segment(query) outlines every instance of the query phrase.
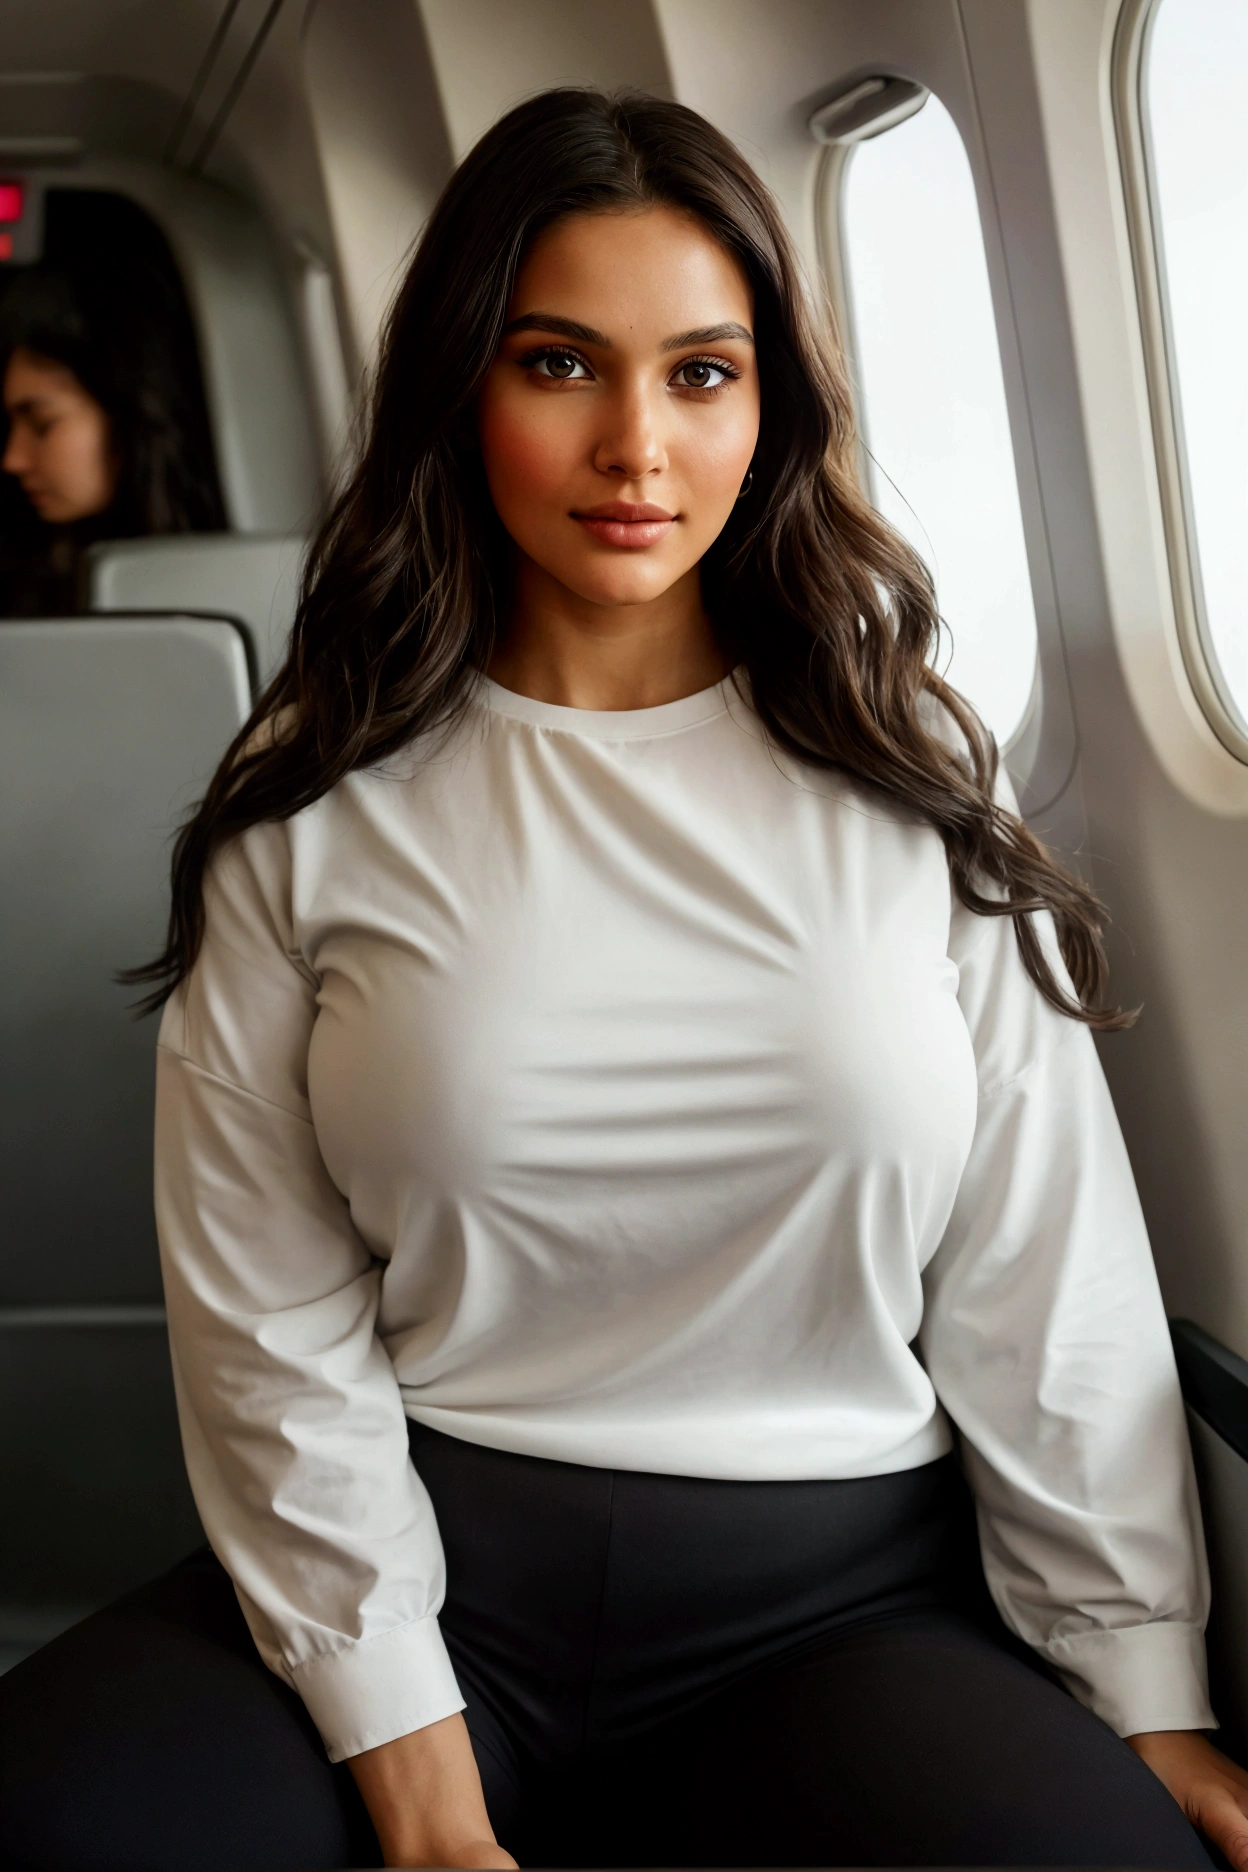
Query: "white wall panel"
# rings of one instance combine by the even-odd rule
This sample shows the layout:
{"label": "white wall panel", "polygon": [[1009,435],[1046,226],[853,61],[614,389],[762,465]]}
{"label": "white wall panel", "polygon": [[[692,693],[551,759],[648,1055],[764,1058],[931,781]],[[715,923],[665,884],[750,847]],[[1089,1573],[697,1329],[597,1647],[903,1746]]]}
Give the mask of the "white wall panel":
{"label": "white wall panel", "polygon": [[609,7],[579,0],[418,0],[437,69],[451,140],[457,161],[508,108],[535,92],[561,84],[597,85],[605,89],[636,87],[666,96],[670,86],[663,48],[649,0],[617,0]]}
{"label": "white wall panel", "polygon": [[308,15],[302,44],[307,90],[316,132],[344,300],[348,311],[357,370],[371,359],[380,325],[407,256],[453,165],[441,102],[415,0],[370,0],[365,8],[353,0],[318,0]]}

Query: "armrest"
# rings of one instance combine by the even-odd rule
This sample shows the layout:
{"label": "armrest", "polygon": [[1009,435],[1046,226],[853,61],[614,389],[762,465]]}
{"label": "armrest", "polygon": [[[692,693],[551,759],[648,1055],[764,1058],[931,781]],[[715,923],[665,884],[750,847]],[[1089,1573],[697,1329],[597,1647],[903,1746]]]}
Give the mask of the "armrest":
{"label": "armrest", "polygon": [[1188,1319],[1171,1321],[1172,1339],[1185,1402],[1241,1457],[1248,1461],[1248,1362],[1229,1350]]}

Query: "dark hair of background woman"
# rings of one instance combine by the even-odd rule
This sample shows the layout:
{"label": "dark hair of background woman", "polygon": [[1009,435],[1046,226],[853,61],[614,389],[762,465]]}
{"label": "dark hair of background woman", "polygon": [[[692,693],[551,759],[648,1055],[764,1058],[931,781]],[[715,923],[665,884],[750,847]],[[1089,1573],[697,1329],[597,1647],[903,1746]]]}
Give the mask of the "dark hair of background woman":
{"label": "dark hair of background woman", "polygon": [[[176,846],[170,928],[164,953],[130,979],[159,984],[146,1005],[154,1008],[192,968],[203,934],[205,868],[224,843],[257,822],[284,819],[317,800],[349,772],[381,761],[418,735],[453,721],[488,661],[507,602],[509,542],[491,506],[475,437],[474,400],[498,347],[519,262],[538,233],[568,213],[663,205],[690,212],[740,260],[752,286],[763,409],[751,485],[702,566],[704,600],[726,652],[747,671],[754,708],[776,743],[804,761],[866,782],[941,834],[957,895],[975,913],[1012,915],[1025,968],[1053,1006],[1100,1029],[1123,1025],[1128,1017],[1099,1008],[1106,976],[1099,904],[1083,884],[1063,871],[1020,821],[993,805],[997,750],[968,707],[927,664],[940,627],[931,580],[921,561],[866,502],[857,481],[852,400],[841,362],[816,329],[785,228],[770,195],[729,141],[690,109],[651,97],[562,88],[520,105],[488,132],[455,173],[439,201],[386,323],[362,459],[314,545],[287,660],[258,703]],[[1051,909],[1078,998],[1073,1002],[1055,978],[1028,913]],[[960,754],[933,728],[942,703],[966,743]]]}
{"label": "dark hair of background woman", "polygon": [[44,258],[33,266],[11,269],[0,282],[0,373],[17,347],[69,368],[106,412],[117,471],[116,492],[106,512],[62,529],[41,522],[11,476],[0,477],[0,560],[16,570],[51,537],[69,535],[74,542],[220,529],[226,525],[211,439],[192,319],[175,263],[161,232],[142,210],[124,198],[104,191],[60,190],[47,194]]}

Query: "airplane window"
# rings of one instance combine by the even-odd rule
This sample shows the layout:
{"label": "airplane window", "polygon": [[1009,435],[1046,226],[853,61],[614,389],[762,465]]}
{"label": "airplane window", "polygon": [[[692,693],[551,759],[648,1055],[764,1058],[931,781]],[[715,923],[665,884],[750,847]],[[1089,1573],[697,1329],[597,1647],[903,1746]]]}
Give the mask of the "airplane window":
{"label": "airplane window", "polygon": [[1033,688],[1037,656],[1036,624],[984,248],[971,172],[959,132],[934,95],[914,117],[851,149],[841,197],[840,232],[850,300],[852,348],[874,501],[885,516],[916,548],[932,571],[949,636],[938,651],[938,665],[1005,746],[1020,726]]}
{"label": "airplane window", "polygon": [[1143,95],[1149,122],[1157,245],[1163,267],[1176,420],[1182,437],[1189,542],[1196,609],[1206,657],[1220,698],[1243,735],[1248,735],[1248,347],[1248,116],[1243,105],[1248,78],[1248,12],[1242,0],[1161,0],[1152,23]]}

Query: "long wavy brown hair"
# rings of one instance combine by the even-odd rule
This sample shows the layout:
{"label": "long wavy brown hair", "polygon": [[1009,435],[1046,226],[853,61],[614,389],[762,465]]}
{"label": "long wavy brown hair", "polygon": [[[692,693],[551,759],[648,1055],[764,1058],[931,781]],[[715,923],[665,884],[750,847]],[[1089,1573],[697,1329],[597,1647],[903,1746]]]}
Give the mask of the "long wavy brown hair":
{"label": "long wavy brown hair", "polygon": [[[811,307],[779,209],[734,145],[691,109],[652,97],[563,88],[522,103],[487,133],[451,178],[420,241],[386,324],[359,464],[313,546],[287,658],[233,744],[175,848],[171,914],[165,951],[130,979],[157,984],[146,1005],[155,1008],[192,969],[204,932],[204,875],[218,849],[252,825],[297,814],[345,777],[458,717],[506,621],[510,545],[490,502],[475,438],[474,401],[500,341],[518,266],[537,233],[568,214],[663,205],[690,212],[739,260],[753,288],[762,420],[750,488],[702,564],[704,603],[727,652],[746,669],[753,705],[775,744],[809,764],[850,775],[935,827],[944,844],[955,892],[974,913],[1012,916],[1023,963],[1045,998],[1065,1014],[1106,1030],[1129,1018],[1101,1006],[1106,976],[1101,907],[1088,889],[1057,864],[1020,820],[993,802],[998,752],[971,709],[930,667],[941,624],[927,568],[866,501],[858,483],[852,398],[842,360]],[[1051,910],[1076,998],[1055,974],[1031,918]]]}

